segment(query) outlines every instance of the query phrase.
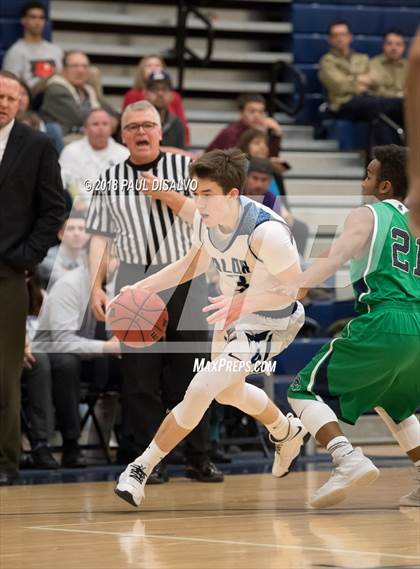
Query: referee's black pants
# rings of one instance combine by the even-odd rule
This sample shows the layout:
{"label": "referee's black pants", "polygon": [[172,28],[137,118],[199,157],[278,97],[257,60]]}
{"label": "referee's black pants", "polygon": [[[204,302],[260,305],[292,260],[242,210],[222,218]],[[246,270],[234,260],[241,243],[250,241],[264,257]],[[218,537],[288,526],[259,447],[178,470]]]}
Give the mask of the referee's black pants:
{"label": "referee's black pants", "polygon": [[[169,320],[165,342],[160,342],[149,348],[137,349],[124,348],[122,356],[122,390],[121,394],[122,416],[121,449],[123,454],[131,448],[139,455],[146,449],[169,410],[176,406],[182,399],[194,375],[193,368],[195,358],[208,357],[208,334],[206,322],[201,309],[207,302],[207,286],[204,276],[170,290],[159,293],[167,305]],[[210,453],[210,433],[209,412],[206,412],[201,422],[186,439],[185,451],[187,463],[198,464]],[[144,278],[144,267],[136,265],[121,263],[116,280],[116,292],[122,287]],[[165,349],[165,344],[174,342],[186,344],[186,351],[174,353]],[[147,274],[155,273],[163,267],[153,265]]]}

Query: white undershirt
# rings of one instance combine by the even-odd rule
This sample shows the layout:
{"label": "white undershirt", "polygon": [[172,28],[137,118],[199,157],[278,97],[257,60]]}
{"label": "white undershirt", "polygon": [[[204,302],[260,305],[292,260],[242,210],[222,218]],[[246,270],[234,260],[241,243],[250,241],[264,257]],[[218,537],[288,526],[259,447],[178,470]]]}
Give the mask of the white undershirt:
{"label": "white undershirt", "polygon": [[0,130],[0,165],[4,154],[10,134],[15,122],[14,118],[12,121],[2,128]]}

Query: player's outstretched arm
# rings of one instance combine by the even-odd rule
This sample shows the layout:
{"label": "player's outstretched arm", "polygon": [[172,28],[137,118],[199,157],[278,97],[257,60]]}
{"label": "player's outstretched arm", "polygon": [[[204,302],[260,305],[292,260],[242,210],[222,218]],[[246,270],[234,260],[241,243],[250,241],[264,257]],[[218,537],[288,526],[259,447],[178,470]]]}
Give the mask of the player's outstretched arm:
{"label": "player's outstretched arm", "polygon": [[223,295],[216,297],[209,297],[210,304],[203,308],[203,313],[211,313],[207,318],[207,322],[212,325],[222,321],[224,329],[228,328],[236,321],[243,316],[260,311],[275,310],[280,306],[290,304],[291,300],[290,295],[282,292],[276,288],[264,292],[264,294],[254,294],[246,292],[230,297]]}
{"label": "player's outstretched arm", "polygon": [[409,149],[409,161],[408,166],[409,186],[410,227],[416,237],[420,237],[420,27],[410,47],[408,69],[407,74],[405,103],[407,136]]}
{"label": "player's outstretched arm", "polygon": [[190,280],[199,276],[208,270],[210,262],[210,258],[203,248],[199,248],[192,246],[188,253],[183,257],[177,261],[169,265],[158,272],[130,286],[123,287],[122,291],[137,288],[145,288],[155,293],[168,289],[173,288]]}
{"label": "player's outstretched arm", "polygon": [[345,222],[343,232],[330,249],[328,254],[324,257],[316,259],[312,266],[298,277],[297,282],[299,289],[308,289],[319,285],[336,272],[336,271],[350,260],[361,257],[370,240],[374,224],[374,219],[372,211],[367,207],[360,207],[350,213]]}

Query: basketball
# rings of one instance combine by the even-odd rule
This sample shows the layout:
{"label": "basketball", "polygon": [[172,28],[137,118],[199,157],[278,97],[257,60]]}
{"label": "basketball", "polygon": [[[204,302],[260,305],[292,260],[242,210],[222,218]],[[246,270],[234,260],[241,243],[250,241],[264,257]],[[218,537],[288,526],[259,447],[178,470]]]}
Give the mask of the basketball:
{"label": "basketball", "polygon": [[107,321],[111,328],[114,335],[127,346],[136,347],[147,347],[152,345],[161,339],[165,334],[168,322],[168,314],[165,303],[158,295],[149,291],[140,288],[123,291],[110,304],[107,310]]}

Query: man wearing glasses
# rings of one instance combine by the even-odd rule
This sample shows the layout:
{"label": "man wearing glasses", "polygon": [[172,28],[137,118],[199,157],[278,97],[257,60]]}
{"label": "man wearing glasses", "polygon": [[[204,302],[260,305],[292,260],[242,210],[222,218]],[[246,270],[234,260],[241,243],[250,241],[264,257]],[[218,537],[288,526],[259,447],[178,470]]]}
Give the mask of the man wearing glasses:
{"label": "man wearing glasses", "polygon": [[[90,62],[85,53],[78,51],[70,51],[65,54],[63,61],[63,67],[61,75],[55,75],[49,79],[40,112],[46,122],[57,122],[62,126],[63,136],[81,133],[85,118],[92,109],[102,108],[115,117],[115,111],[101,98],[97,94],[94,88],[88,83],[90,75]],[[69,138],[64,142],[70,142]]]}
{"label": "man wearing glasses", "polygon": [[[91,233],[90,266],[92,278],[92,309],[97,320],[104,320],[107,298],[103,289],[106,267],[101,262],[107,248],[114,242],[120,262],[116,283],[116,291],[162,269],[185,255],[190,248],[195,207],[190,186],[188,157],[161,151],[160,145],[162,136],[160,115],[149,101],[140,101],[128,106],[122,115],[122,137],[131,155],[127,160],[108,169],[93,189],[93,195],[88,214],[87,231]],[[118,456],[119,462],[128,463],[145,450],[168,410],[180,402],[193,376],[194,359],[200,354],[204,355],[207,338],[207,325],[200,308],[206,304],[207,286],[203,277],[179,286],[163,295],[169,314],[169,322],[165,341],[147,349],[134,350],[124,346],[122,358],[123,377],[122,394],[122,434]],[[208,415],[189,436],[186,447],[186,477],[209,482],[221,482],[224,476],[209,460],[210,441]],[[159,465],[148,481],[161,484],[169,479],[165,468]]]}

